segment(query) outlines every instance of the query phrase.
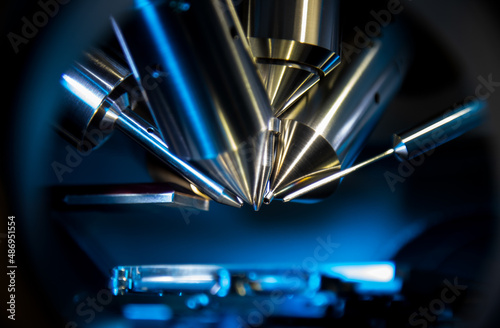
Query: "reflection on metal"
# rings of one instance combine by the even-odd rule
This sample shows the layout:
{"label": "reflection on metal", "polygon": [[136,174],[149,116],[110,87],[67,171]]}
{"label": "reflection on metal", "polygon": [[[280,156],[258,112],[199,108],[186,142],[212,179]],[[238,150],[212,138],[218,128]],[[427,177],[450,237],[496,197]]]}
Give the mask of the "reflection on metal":
{"label": "reflection on metal", "polygon": [[182,295],[201,295],[205,292],[209,295],[226,296],[237,296],[252,297],[262,295],[270,295],[278,292],[282,295],[300,295],[311,298],[319,292],[328,290],[322,282],[322,278],[337,279],[343,284],[369,284],[362,288],[366,292],[373,282],[376,289],[372,292],[393,291],[395,280],[399,280],[396,274],[396,265],[392,262],[355,262],[351,263],[323,264],[316,270],[301,270],[286,268],[278,265],[273,268],[248,269],[235,265],[222,266],[204,265],[159,265],[137,266],[120,266],[113,269],[110,281],[110,287],[114,294],[135,293]]}
{"label": "reflection on metal", "polygon": [[246,202],[259,209],[271,170],[274,134],[268,128],[272,115],[270,103],[255,66],[244,34],[231,1],[210,0],[193,2],[184,10],[180,10],[167,1],[143,1],[131,12],[129,21],[113,21],[114,29],[131,67],[141,80],[152,82],[146,85],[142,82],[142,89],[158,122],[162,134],[173,153],[183,159],[191,162],[219,183],[227,187]]}
{"label": "reflection on metal", "polygon": [[484,121],[486,107],[487,103],[478,99],[461,104],[438,117],[426,123],[399,135],[395,134],[393,137],[393,149],[396,156],[401,161],[411,159],[421,155],[451,140],[476,127]]}
{"label": "reflection on metal", "polygon": [[228,271],[221,267],[209,265],[152,265],[148,266],[124,266],[116,267],[112,270],[112,274],[109,285],[114,295],[129,293],[166,294],[193,294],[206,293],[222,297],[228,294],[230,286],[230,279]]}
{"label": "reflection on metal", "polygon": [[332,277],[337,277],[345,281],[354,282],[387,282],[392,281],[395,277],[395,267],[394,263],[388,262],[376,262],[372,263],[354,263],[336,264],[328,269],[331,271],[329,272]]}
{"label": "reflection on metal", "polygon": [[297,294],[310,295],[314,294],[319,290],[321,282],[321,276],[316,272],[310,272],[303,270],[278,270],[280,269],[272,270],[249,270],[240,272],[236,269],[232,274],[234,288],[237,294],[241,296],[264,294],[271,294],[279,290],[281,293],[293,295]]}
{"label": "reflection on metal", "polygon": [[[223,187],[191,165],[174,155],[161,138],[153,126],[131,110],[142,106],[131,93],[129,83],[130,72],[101,50],[93,50],[85,54],[84,60],[78,61],[67,71],[61,76],[61,83],[68,92],[66,94],[70,102],[63,112],[58,128],[79,147],[86,147],[87,151],[101,144],[109,133],[116,127],[172,168],[179,174],[198,187],[204,193],[217,202],[236,207],[242,207],[241,200]],[[139,104],[135,107],[130,108],[134,104]]]}
{"label": "reflection on metal", "polygon": [[[447,142],[478,126],[484,119],[484,111],[486,107],[486,102],[476,99],[469,102],[462,104],[440,116],[420,126],[400,135],[394,134],[393,139],[393,148],[389,149],[383,153],[351,167],[341,170],[325,170],[327,176],[299,189],[295,189],[284,197],[283,201],[287,202],[327,185],[338,181],[345,176],[364,167],[394,154],[398,160],[403,161],[409,160],[422,155],[438,146]],[[289,185],[290,189],[286,189],[286,193],[294,187]]]}
{"label": "reflection on metal", "polygon": [[393,295],[398,294],[401,290],[403,282],[402,278],[397,276],[395,264],[391,262],[362,262],[360,263],[341,263],[330,266],[323,270],[325,277],[339,279],[344,282],[353,284],[354,290],[358,293],[364,295]]}
{"label": "reflection on metal", "polygon": [[195,194],[188,189],[178,185],[170,184],[124,184],[120,185],[97,185],[75,186],[63,186],[51,189],[54,205],[58,208],[64,209],[70,207],[80,206],[109,205],[122,205],[127,204],[131,205],[154,204],[173,206],[187,207],[205,211],[209,211],[209,200]]}
{"label": "reflection on metal", "polygon": [[[398,91],[410,61],[411,57],[408,33],[402,23],[394,22],[383,29],[380,37],[372,40],[372,44],[345,61],[323,80],[315,86],[299,101],[281,116],[283,128],[279,143],[276,164],[272,173],[270,191],[266,196],[266,202],[270,202],[273,197],[280,199],[297,190],[305,187],[335,172],[350,166],[364,145],[368,137],[379,120],[385,108]],[[323,186],[306,195],[301,200],[320,200],[334,192],[339,182]]]}
{"label": "reflection on metal", "polygon": [[[94,148],[102,144],[113,130],[112,122],[105,121],[106,112],[113,106],[125,108],[132,105],[127,89],[133,89],[134,81],[129,70],[117,59],[98,49],[93,49],[83,54],[82,58],[75,62],[73,66],[61,75],[61,83],[67,91],[64,95],[64,110],[61,111],[59,120],[55,123],[58,129],[71,143],[78,147]],[[134,109],[145,104],[135,105]]]}
{"label": "reflection on metal", "polygon": [[241,10],[242,21],[255,59],[273,107],[276,116],[280,115],[324,76],[329,73],[340,63],[339,0],[250,0],[247,7]]}
{"label": "reflection on metal", "polygon": [[325,317],[328,308],[332,312],[328,315],[343,316],[346,302],[356,301],[364,297],[383,297],[384,302],[390,301],[400,293],[403,279],[396,275],[395,263],[389,262],[356,263],[321,264],[314,270],[293,269],[282,265],[275,265],[271,267],[249,269],[249,266],[235,265],[222,266],[200,265],[160,265],[138,266],[121,266],[113,268],[109,286],[114,295],[137,294],[166,297],[165,301],[180,298],[188,309],[195,310],[203,309],[221,311],[233,309],[235,303],[241,309],[249,308],[266,309],[268,313],[266,316],[285,316],[319,318]]}

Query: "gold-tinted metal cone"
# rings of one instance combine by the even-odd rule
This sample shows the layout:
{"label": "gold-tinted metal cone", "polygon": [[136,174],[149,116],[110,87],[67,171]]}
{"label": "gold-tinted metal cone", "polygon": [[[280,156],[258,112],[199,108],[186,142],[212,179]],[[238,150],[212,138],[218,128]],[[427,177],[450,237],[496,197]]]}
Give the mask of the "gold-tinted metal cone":
{"label": "gold-tinted metal cone", "polygon": [[[294,120],[282,120],[283,132],[280,137],[278,145],[276,162],[270,180],[270,190],[265,196],[265,202],[268,203],[274,198],[281,199],[294,191],[304,187],[340,169],[340,163],[337,154],[329,143],[320,135],[310,128]],[[322,187],[305,195],[301,198],[297,199],[299,201],[318,201],[330,195],[337,189],[338,182],[336,182]]]}
{"label": "gold-tinted metal cone", "polygon": [[221,154],[214,159],[196,161],[196,165],[216,181],[226,187],[237,195],[245,202],[252,205],[256,211],[261,207],[272,169],[272,156],[274,152],[273,142],[274,134],[266,129],[253,138],[244,143],[240,144],[236,150]]}
{"label": "gold-tinted metal cone", "polygon": [[259,63],[257,66],[270,100],[275,116],[279,116],[286,111],[289,107],[315,84],[319,81],[320,77],[313,72],[289,65],[284,65],[272,63]]}

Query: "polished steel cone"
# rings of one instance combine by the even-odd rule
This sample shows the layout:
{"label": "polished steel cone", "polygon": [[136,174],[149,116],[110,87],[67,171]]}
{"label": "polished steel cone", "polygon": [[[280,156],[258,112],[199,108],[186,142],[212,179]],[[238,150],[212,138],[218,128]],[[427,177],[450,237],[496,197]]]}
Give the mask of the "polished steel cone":
{"label": "polished steel cone", "polygon": [[223,153],[213,159],[199,160],[195,162],[197,166],[207,174],[220,183],[226,186],[243,200],[247,203],[252,205],[256,211],[259,210],[263,202],[264,194],[271,174],[274,148],[274,133],[266,129],[260,132],[257,136],[240,145],[236,150]]}
{"label": "polished steel cone", "polygon": [[[271,175],[270,192],[266,194],[264,202],[268,203],[274,198],[281,199],[288,194],[325,176],[330,173],[340,169],[340,162],[338,156],[329,142],[323,137],[307,126],[296,121],[290,120],[282,120],[283,132],[279,140],[275,168]],[[308,201],[325,198],[336,190],[337,184],[330,184],[324,187],[308,194],[300,200]]]}
{"label": "polished steel cone", "polygon": [[[273,198],[282,199],[294,191],[305,187],[322,178],[349,167],[362,149],[385,109],[398,91],[411,60],[410,36],[400,20],[391,24],[383,29],[381,36],[372,40],[373,44],[363,49],[359,53],[344,61],[330,74],[323,79],[280,117],[283,127],[278,146],[278,153],[270,184],[270,191],[266,196],[266,202],[270,202]],[[334,192],[340,180],[323,186],[306,194],[297,200],[320,200]]]}
{"label": "polished steel cone", "polygon": [[188,5],[184,3],[142,0],[130,13],[127,20],[113,22],[114,30],[130,65],[141,80],[140,84],[166,144],[174,154],[191,163],[208,176],[227,188],[256,209],[260,208],[272,166],[273,134],[270,130],[274,119],[270,102],[251,53],[249,45],[233,6],[231,0],[212,0],[192,2]]}
{"label": "polished steel cone", "polygon": [[333,0],[250,0],[246,6],[240,10],[240,16],[253,55],[256,61],[276,116],[280,115],[284,112],[308,90],[323,77],[331,72],[340,63],[339,12],[339,0]]}
{"label": "polished steel cone", "polygon": [[310,71],[291,66],[269,63],[258,63],[258,68],[269,97],[275,116],[279,116],[284,112],[299,98],[321,79],[318,75]]}

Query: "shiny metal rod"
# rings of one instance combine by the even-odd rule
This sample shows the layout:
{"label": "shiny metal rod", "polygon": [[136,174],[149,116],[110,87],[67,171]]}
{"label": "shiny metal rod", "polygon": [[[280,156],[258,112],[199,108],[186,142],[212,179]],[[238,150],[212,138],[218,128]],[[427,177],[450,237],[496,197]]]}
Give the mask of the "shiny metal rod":
{"label": "shiny metal rod", "polygon": [[457,137],[479,125],[482,120],[486,103],[483,101],[476,100],[459,106],[443,116],[428,122],[403,134],[393,136],[393,147],[381,154],[347,169],[339,171],[316,182],[293,192],[283,198],[283,202],[288,202],[307,193],[339,179],[361,168],[394,154],[398,160],[403,161],[409,160],[425,153]]}
{"label": "shiny metal rod", "polygon": [[[159,132],[154,128],[154,124],[145,120],[149,113],[146,102],[138,99],[133,90],[138,88],[137,84],[130,71],[121,63],[104,51],[97,49],[92,49],[84,54],[83,58],[75,62],[73,66],[61,75],[61,83],[66,90],[65,95],[66,105],[57,126],[66,138],[70,140],[78,147],[85,143],[97,147],[105,141],[104,137],[98,138],[99,142],[93,141],[97,138],[91,136],[96,134],[109,136],[116,126],[131,138],[140,144],[212,199],[220,203],[236,207],[242,207],[242,201],[219,184],[212,180],[190,165],[173,154],[164,142]],[[155,121],[153,116],[149,121]],[[136,115],[139,111],[143,115]]]}
{"label": "shiny metal rod", "polygon": [[275,116],[280,116],[311,88],[334,69],[340,62],[341,39],[340,34],[340,0],[249,0],[240,12],[241,19],[253,55],[272,104]]}
{"label": "shiny metal rod", "polygon": [[[385,27],[379,37],[373,39],[373,45],[364,49],[345,60],[331,73],[309,91],[280,117],[283,127],[277,149],[277,159],[270,181],[270,190],[265,196],[266,204],[273,198],[282,199],[292,192],[303,188],[352,165],[388,105],[398,91],[411,61],[411,34],[404,21],[397,20]],[[300,200],[309,202],[321,200],[330,195],[336,190],[338,183],[331,184],[316,190]],[[351,36],[346,40],[354,40],[356,36]]]}
{"label": "shiny metal rod", "polygon": [[258,210],[261,206],[263,197],[272,168],[273,141],[273,132],[269,130],[270,121],[274,120],[271,104],[252,57],[248,43],[231,0],[192,1],[188,2],[143,0],[136,2],[136,6],[120,19],[112,19],[112,25],[129,65],[141,81],[141,90],[148,100],[149,108],[158,122],[157,126],[170,151],[180,158],[194,164],[209,176]]}
{"label": "shiny metal rod", "polygon": [[205,194],[217,202],[235,207],[241,207],[244,203],[237,197],[220,185],[201,173],[190,165],[171,153],[166,145],[155,133],[155,129],[140,123],[141,118],[136,115],[132,112],[123,112],[117,116],[115,124],[121,131],[144,147],[157,157],[175,170],[190,182],[199,188]]}
{"label": "shiny metal rod", "polygon": [[208,197],[203,197],[189,187],[185,188],[175,183],[165,183],[146,183],[83,185],[73,185],[53,186],[48,190],[53,208],[60,210],[73,210],[89,206],[139,205],[162,205],[174,207],[188,207],[196,210],[205,211],[209,211],[210,201]]}

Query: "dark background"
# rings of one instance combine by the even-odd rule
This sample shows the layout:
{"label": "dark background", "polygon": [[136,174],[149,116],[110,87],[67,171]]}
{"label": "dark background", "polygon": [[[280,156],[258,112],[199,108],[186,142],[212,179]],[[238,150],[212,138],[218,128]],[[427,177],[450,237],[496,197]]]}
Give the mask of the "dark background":
{"label": "dark background", "polygon": [[[500,242],[497,215],[498,164],[500,159],[500,148],[498,130],[500,97],[498,91],[490,94],[490,117],[484,126],[439,149],[392,193],[383,177],[383,171],[397,171],[399,163],[387,160],[345,180],[335,195],[317,205],[273,204],[256,214],[249,208],[234,211],[211,203],[211,212],[193,214],[188,225],[177,209],[150,208],[56,213],[47,205],[45,186],[59,185],[49,165],[54,161],[64,159],[66,143],[53,132],[48,125],[58,108],[60,91],[57,85],[59,74],[87,45],[107,40],[111,34],[108,18],[111,13],[119,15],[131,1],[72,1],[60,6],[58,11],[16,55],[6,37],[9,32],[20,34],[23,16],[30,18],[41,9],[35,1],[5,1],[2,5],[4,69],[2,123],[1,200],[2,218],[15,214],[18,229],[16,239],[18,268],[16,295],[16,326],[64,326],[67,322],[79,319],[74,310],[84,297],[95,295],[106,286],[106,275],[114,265],[132,264],[177,263],[298,263],[312,252],[316,237],[329,235],[342,246],[331,261],[360,261],[393,259],[415,270],[409,291],[439,288],[443,278],[462,277],[473,290],[463,309],[471,327],[496,326],[492,318],[498,305],[500,267],[498,253]],[[406,13],[418,28],[415,63],[402,89],[380,122],[361,158],[375,154],[389,145],[391,133],[409,127],[442,110],[461,98],[473,94],[478,82],[476,77],[492,75],[494,80],[500,80],[500,5],[495,1],[415,1],[402,1]],[[145,165],[147,157],[144,151],[121,136],[115,135],[107,144],[87,158],[63,183],[70,184],[132,182],[152,181]],[[343,12],[360,18],[374,8],[384,8],[384,2],[343,1]],[[113,304],[92,323],[98,325],[114,319]],[[1,280],[2,304],[6,303],[5,282]],[[5,239],[0,239],[6,261]],[[0,233],[6,231],[5,219]]]}

